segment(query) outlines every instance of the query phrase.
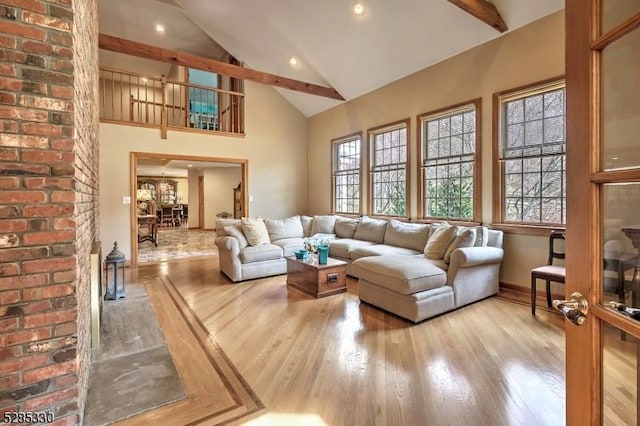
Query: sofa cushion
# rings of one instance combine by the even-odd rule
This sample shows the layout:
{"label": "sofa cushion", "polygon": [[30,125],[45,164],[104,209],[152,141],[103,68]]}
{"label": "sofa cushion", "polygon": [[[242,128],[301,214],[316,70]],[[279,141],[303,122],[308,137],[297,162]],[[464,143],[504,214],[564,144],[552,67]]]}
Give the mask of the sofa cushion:
{"label": "sofa cushion", "polygon": [[277,245],[271,244],[264,244],[256,246],[248,246],[241,250],[240,251],[240,257],[241,263],[245,264],[279,259],[283,257],[283,249]]}
{"label": "sofa cushion", "polygon": [[281,239],[288,238],[300,238],[304,237],[304,231],[300,217],[297,215],[284,219],[263,219],[268,232],[269,236],[271,242]]}
{"label": "sofa cushion", "polygon": [[304,248],[304,238],[285,238],[278,240],[272,242],[273,245],[276,245],[282,248],[284,252],[283,255],[286,256],[293,256],[295,251],[299,250]]}
{"label": "sofa cushion", "polygon": [[228,236],[228,234],[224,231],[224,227],[226,226],[238,224],[238,225],[242,224],[240,219],[217,219],[215,225],[216,236]]}
{"label": "sofa cushion", "polygon": [[387,221],[378,219],[373,219],[366,216],[363,216],[353,237],[358,240],[370,241],[376,243],[383,243],[387,224]]}
{"label": "sofa cushion", "polygon": [[431,232],[431,227],[427,224],[420,224],[400,222],[400,221],[393,219],[387,223],[384,239],[384,244],[408,248],[423,252],[428,239]]}
{"label": "sofa cushion", "polygon": [[336,216],[336,219],[334,227],[336,236],[339,238],[353,238],[356,231],[359,223],[359,219],[349,218],[348,217]]}
{"label": "sofa cushion", "polygon": [[458,227],[447,224],[444,224],[436,227],[429,239],[424,249],[424,253],[428,259],[443,259],[447,249],[457,234]]}
{"label": "sofa cushion", "polygon": [[458,248],[473,247],[475,243],[476,237],[476,228],[467,228],[459,230],[455,238],[448,247],[443,259],[445,263],[449,263],[451,254],[454,250]]}
{"label": "sofa cushion", "polygon": [[399,247],[383,244],[375,244],[363,247],[356,248],[350,252],[350,259],[354,260],[362,257],[373,256],[405,255],[413,255],[420,254],[421,251],[403,247]]}
{"label": "sofa cushion", "polygon": [[242,229],[248,242],[252,246],[256,246],[270,243],[269,235],[265,224],[262,218],[248,218],[244,217],[240,219],[242,224]]}
{"label": "sofa cushion", "polygon": [[393,256],[378,256],[366,257],[355,260],[351,266],[358,277],[401,294],[411,294],[444,286],[446,282],[446,272],[434,265],[422,256],[391,255]]}
{"label": "sofa cushion", "polygon": [[336,216],[332,215],[317,215],[313,217],[313,221],[311,231],[311,235],[320,233],[325,234],[334,234],[334,227],[336,219]]}
{"label": "sofa cushion", "polygon": [[373,242],[351,239],[344,239],[337,239],[331,242],[330,249],[330,257],[337,257],[345,259],[350,259],[350,252],[360,247],[375,245]]}
{"label": "sofa cushion", "polygon": [[223,229],[227,236],[234,237],[238,240],[239,248],[242,249],[248,246],[248,242],[245,236],[240,223],[236,224],[230,225],[224,227]]}

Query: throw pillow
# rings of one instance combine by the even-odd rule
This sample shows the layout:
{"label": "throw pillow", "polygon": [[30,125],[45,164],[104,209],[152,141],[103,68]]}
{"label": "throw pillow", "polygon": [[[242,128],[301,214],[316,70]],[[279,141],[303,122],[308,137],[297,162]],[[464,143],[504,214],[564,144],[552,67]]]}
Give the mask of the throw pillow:
{"label": "throw pillow", "polygon": [[374,242],[375,243],[383,243],[387,224],[387,221],[378,219],[373,219],[367,216],[363,216],[354,235],[355,239]]}
{"label": "throw pillow", "polygon": [[287,238],[302,238],[304,235],[304,231],[300,217],[297,215],[289,218],[276,220],[274,219],[264,219],[264,222],[269,234],[270,241],[274,241]]}
{"label": "throw pillow", "polygon": [[336,216],[330,215],[317,215],[313,217],[313,222],[311,232],[312,235],[319,233],[328,234],[333,234],[336,218]]}
{"label": "throw pillow", "polygon": [[241,217],[242,229],[249,244],[249,245],[254,246],[262,245],[270,243],[269,236],[267,229],[262,218],[249,218],[243,217],[242,219]]}
{"label": "throw pillow", "polygon": [[478,226],[474,229],[476,229],[476,240],[474,244],[475,247],[487,247],[488,243],[488,238],[489,234],[488,229],[486,226]]}
{"label": "throw pillow", "polygon": [[239,248],[242,249],[248,246],[248,242],[246,238],[242,229],[242,224],[234,224],[232,225],[228,225],[223,228],[226,234],[231,237],[235,237],[238,240]]}
{"label": "throw pillow", "polygon": [[437,260],[443,259],[447,249],[455,237],[458,229],[458,226],[446,225],[436,227],[429,239],[424,249],[424,253],[428,259]]}
{"label": "throw pillow", "polygon": [[312,231],[313,217],[304,215],[300,217],[301,221],[303,227],[304,237],[308,237],[312,235]]}
{"label": "throw pillow", "polygon": [[476,228],[465,228],[458,232],[455,238],[451,243],[447,249],[444,256],[444,262],[449,264],[451,254],[454,250],[458,248],[473,247],[476,239]]}
{"label": "throw pillow", "polygon": [[359,219],[347,218],[349,217],[336,216],[335,226],[334,227],[336,236],[340,238],[353,238],[356,231],[359,223]]}
{"label": "throw pillow", "polygon": [[238,225],[242,224],[240,219],[230,219],[226,218],[228,219],[217,219],[215,223],[215,227],[216,235],[219,236],[227,236],[227,234],[224,230],[224,227],[231,225],[238,224]]}

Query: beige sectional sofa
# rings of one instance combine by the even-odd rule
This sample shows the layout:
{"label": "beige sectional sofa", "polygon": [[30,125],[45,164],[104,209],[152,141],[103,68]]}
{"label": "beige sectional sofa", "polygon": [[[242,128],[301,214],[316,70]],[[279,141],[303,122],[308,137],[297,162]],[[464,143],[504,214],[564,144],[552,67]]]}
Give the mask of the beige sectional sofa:
{"label": "beige sectional sofa", "polygon": [[216,228],[221,271],[235,282],[286,273],[286,256],[292,256],[294,251],[304,246],[304,238],[319,234],[332,234],[336,237],[330,244],[330,256],[348,262],[347,273],[359,279],[358,284],[359,297],[363,301],[415,322],[452,310],[497,293],[499,272],[502,260],[502,232],[484,227],[458,227],[444,223],[436,224],[407,223],[395,220],[384,220],[365,217],[357,218],[326,215],[322,216],[295,216],[281,220],[263,219],[268,238],[252,246],[244,233],[247,229],[239,219],[222,219],[217,221]]}

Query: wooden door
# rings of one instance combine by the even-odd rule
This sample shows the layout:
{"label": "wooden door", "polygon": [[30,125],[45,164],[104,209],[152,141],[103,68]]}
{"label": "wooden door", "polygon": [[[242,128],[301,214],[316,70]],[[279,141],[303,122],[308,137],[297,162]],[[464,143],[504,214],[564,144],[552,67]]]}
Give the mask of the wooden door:
{"label": "wooden door", "polygon": [[198,207],[199,229],[205,229],[205,224],[204,219],[205,221],[204,192],[204,176],[198,176]]}
{"label": "wooden door", "polygon": [[580,293],[586,297],[589,307],[584,324],[580,326],[566,320],[567,425],[638,425],[638,379],[640,322],[631,318],[628,309],[639,308],[638,250],[640,246],[640,216],[640,98],[640,2],[627,0],[566,0],[567,166],[567,275],[566,294]]}

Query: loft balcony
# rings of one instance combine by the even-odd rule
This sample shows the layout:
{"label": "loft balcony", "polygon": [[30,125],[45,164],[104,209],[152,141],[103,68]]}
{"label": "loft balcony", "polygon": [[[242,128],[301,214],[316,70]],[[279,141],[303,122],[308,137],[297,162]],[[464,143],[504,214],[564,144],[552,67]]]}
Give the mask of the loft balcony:
{"label": "loft balcony", "polygon": [[[126,71],[101,67],[99,77],[100,99],[100,121],[105,122],[159,128],[163,139],[167,137],[168,130],[221,134],[229,136],[244,136],[244,92],[229,90],[190,83],[168,80],[164,75],[160,78]],[[220,86],[237,86],[241,88],[242,84],[234,84],[234,79],[220,77]]]}

